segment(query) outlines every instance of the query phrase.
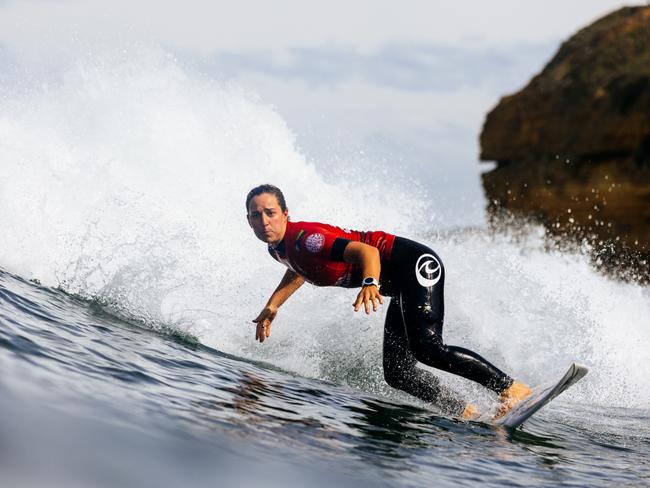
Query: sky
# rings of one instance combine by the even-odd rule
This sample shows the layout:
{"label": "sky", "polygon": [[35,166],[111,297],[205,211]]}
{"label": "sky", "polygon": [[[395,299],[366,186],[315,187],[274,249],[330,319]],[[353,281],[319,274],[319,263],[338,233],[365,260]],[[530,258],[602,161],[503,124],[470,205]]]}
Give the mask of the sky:
{"label": "sky", "polygon": [[232,82],[256,93],[280,114],[295,134],[299,148],[324,174],[352,159],[368,172],[383,167],[394,180],[415,180],[427,189],[447,226],[483,224],[485,202],[480,184],[480,173],[491,168],[489,163],[478,164],[478,136],[486,114],[503,96],[521,89],[547,63],[562,41],[596,19],[624,5],[646,4],[608,0],[551,0],[543,2],[525,0],[465,1],[340,1],[316,2],[285,0],[273,1],[190,1],[176,2],[114,0],[110,1],[0,0],[0,48],[41,66],[78,55],[82,40],[108,44],[117,39],[157,43],[212,78]]}

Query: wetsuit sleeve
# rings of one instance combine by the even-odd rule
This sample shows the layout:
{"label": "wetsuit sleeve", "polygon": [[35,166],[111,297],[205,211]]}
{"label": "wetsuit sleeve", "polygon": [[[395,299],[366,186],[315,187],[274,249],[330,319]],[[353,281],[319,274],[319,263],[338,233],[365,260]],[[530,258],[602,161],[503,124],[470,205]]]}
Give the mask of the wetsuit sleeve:
{"label": "wetsuit sleeve", "polygon": [[347,239],[341,237],[337,237],[334,241],[332,245],[331,254],[331,260],[339,262],[344,262],[344,252],[347,246],[351,241]]}

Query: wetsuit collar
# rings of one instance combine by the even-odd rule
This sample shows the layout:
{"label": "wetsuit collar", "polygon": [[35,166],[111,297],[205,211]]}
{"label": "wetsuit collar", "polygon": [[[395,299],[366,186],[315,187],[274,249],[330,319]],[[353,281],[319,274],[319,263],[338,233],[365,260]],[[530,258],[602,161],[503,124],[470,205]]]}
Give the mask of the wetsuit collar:
{"label": "wetsuit collar", "polygon": [[282,240],[275,246],[268,244],[269,250],[272,250],[277,252],[283,255],[285,254],[286,244],[285,244],[291,224],[291,223],[292,222],[288,221],[287,222],[284,235]]}
{"label": "wetsuit collar", "polygon": [[285,229],[285,234],[282,240],[275,246],[271,245],[273,244],[268,244],[269,251],[273,251],[277,253],[283,257],[286,253],[286,246],[285,242],[287,237],[287,233]]}
{"label": "wetsuit collar", "polygon": [[285,244],[285,240],[284,239],[276,246],[274,246],[270,244],[268,245],[270,249],[282,254],[284,254],[284,252],[286,248]]}

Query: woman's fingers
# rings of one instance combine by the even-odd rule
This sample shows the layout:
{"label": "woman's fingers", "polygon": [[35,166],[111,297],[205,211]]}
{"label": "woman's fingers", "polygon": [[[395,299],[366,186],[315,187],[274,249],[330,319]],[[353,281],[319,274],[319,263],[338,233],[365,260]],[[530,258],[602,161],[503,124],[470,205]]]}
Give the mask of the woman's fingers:
{"label": "woman's fingers", "polygon": [[259,340],[260,342],[264,342],[265,338],[270,337],[271,324],[270,320],[265,319],[256,324],[256,331],[255,340]]}
{"label": "woman's fingers", "polygon": [[363,297],[362,292],[360,292],[357,297],[357,298],[353,304],[354,310],[356,312],[358,311],[363,301]]}
{"label": "woman's fingers", "polygon": [[265,338],[270,336],[271,323],[277,313],[277,310],[273,310],[267,307],[265,307],[256,318],[251,321],[256,323],[256,331],[255,340],[260,340],[258,341],[263,342]]}
{"label": "woman's fingers", "polygon": [[361,290],[358,295],[353,305],[355,312],[359,310],[362,304],[364,306],[366,314],[369,314],[371,309],[376,312],[378,308],[377,302],[383,305],[382,297],[374,287],[369,287]]}

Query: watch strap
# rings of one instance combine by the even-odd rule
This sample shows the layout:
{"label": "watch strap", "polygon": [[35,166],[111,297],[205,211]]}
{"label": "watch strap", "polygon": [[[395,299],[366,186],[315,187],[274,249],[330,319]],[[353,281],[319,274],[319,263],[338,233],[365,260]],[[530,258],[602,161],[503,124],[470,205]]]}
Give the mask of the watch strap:
{"label": "watch strap", "polygon": [[362,286],[371,286],[373,285],[379,287],[379,283],[377,279],[373,277],[367,277],[362,280]]}

